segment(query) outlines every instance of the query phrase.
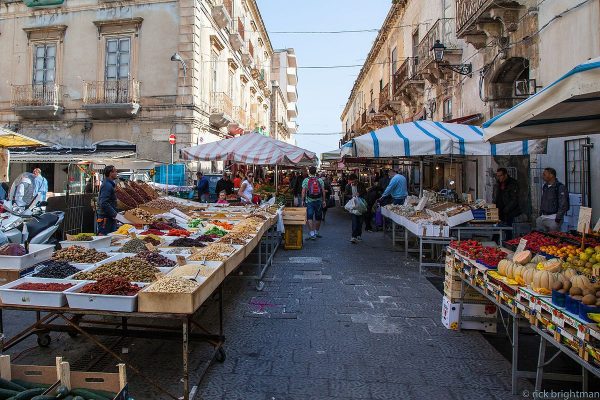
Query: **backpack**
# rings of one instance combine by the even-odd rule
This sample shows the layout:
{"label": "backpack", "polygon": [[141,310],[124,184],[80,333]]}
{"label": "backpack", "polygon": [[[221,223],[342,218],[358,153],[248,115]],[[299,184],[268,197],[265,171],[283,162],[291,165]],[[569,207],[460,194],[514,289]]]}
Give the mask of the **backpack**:
{"label": "backpack", "polygon": [[322,197],[322,188],[318,178],[316,177],[311,177],[308,179],[307,190],[307,195],[309,198],[316,199]]}

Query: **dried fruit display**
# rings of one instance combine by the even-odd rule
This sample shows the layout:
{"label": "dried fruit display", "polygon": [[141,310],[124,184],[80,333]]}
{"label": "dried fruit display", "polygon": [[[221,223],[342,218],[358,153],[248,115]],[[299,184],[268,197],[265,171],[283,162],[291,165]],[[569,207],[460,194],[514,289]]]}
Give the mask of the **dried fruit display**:
{"label": "dried fruit display", "polygon": [[139,253],[143,251],[147,250],[146,244],[143,240],[135,238],[130,240],[122,246],[119,250],[120,252],[127,253]]}
{"label": "dried fruit display", "polygon": [[144,202],[148,202],[152,200],[152,197],[143,189],[141,185],[134,181],[128,181],[130,188],[134,190],[144,201]]}
{"label": "dried fruit display", "polygon": [[34,266],[34,270],[37,271],[31,276],[41,278],[48,278],[63,279],[81,271],[67,262],[61,261],[48,260],[43,262],[39,263]]}
{"label": "dried fruit display", "polygon": [[147,235],[142,239],[145,243],[152,244],[153,246],[157,246],[161,244],[162,243],[158,236],[150,234],[151,235]]}
{"label": "dried fruit display", "polygon": [[150,235],[163,236],[166,234],[161,231],[157,229],[151,229],[153,228],[149,229],[140,233],[140,235]]}
{"label": "dried fruit display", "polygon": [[178,293],[191,293],[195,291],[200,285],[196,282],[188,279],[177,277],[172,277],[166,276],[149,286],[146,290],[146,292]]}
{"label": "dried fruit display", "polygon": [[91,264],[99,262],[109,257],[106,253],[98,251],[94,249],[88,249],[78,246],[72,246],[68,248],[55,251],[52,258],[55,260],[60,260],[69,262],[82,263],[89,263]]}
{"label": "dried fruit display", "polygon": [[176,262],[164,256],[157,252],[147,250],[137,254],[135,257],[146,261],[154,266],[159,267],[168,267],[168,268],[176,266]]}
{"label": "dried fruit display", "polygon": [[146,261],[135,257],[128,257],[122,259],[104,264],[90,271],[80,273],[74,276],[74,279],[83,280],[97,280],[102,278],[117,277],[121,277],[131,282],[151,282],[156,280],[156,274],[160,273],[160,270]]}
{"label": "dried fruit display", "polygon": [[138,205],[140,205],[145,203],[145,200],[133,189],[125,185],[123,188],[126,193],[134,200],[135,200]]}
{"label": "dried fruit display", "polygon": [[151,187],[151,186],[144,182],[137,183],[140,187],[142,189],[146,192],[151,199],[155,199],[159,197],[159,196],[155,189]]}
{"label": "dried fruit display", "polygon": [[26,254],[26,252],[25,247],[19,244],[13,243],[9,243],[2,245],[0,248],[0,255],[9,256],[22,256]]}
{"label": "dried fruit display", "polygon": [[128,208],[134,208],[138,206],[138,204],[125,190],[118,186],[116,186],[115,189],[116,196],[118,200],[122,203]]}
{"label": "dried fruit display", "polygon": [[115,233],[115,234],[122,235],[127,235],[132,228],[134,228],[134,226],[129,224],[124,224],[119,227],[119,228]]}
{"label": "dried fruit display", "polygon": [[170,242],[169,247],[203,247],[207,246],[204,243],[197,239],[185,238],[178,238],[171,243]]}
{"label": "dried fruit display", "polygon": [[68,240],[73,241],[89,241],[93,240],[94,233],[80,233],[69,237]]}
{"label": "dried fruit display", "polygon": [[158,198],[150,201],[145,204],[144,205],[148,207],[160,210],[164,210],[167,211],[177,207],[181,205],[180,204],[170,200],[166,199],[162,199]]}
{"label": "dried fruit display", "polygon": [[150,224],[154,222],[155,219],[153,215],[146,211],[142,209],[138,208],[135,208],[131,210],[130,209],[129,213],[142,221],[146,224]]}
{"label": "dried fruit display", "polygon": [[80,293],[108,295],[133,296],[137,294],[141,289],[140,287],[120,277],[99,278],[97,282],[87,284],[81,288]]}
{"label": "dried fruit display", "polygon": [[68,283],[34,283],[28,282],[30,283],[23,283],[17,286],[10,288],[16,290],[23,290],[42,291],[61,292],[74,286],[74,284]]}

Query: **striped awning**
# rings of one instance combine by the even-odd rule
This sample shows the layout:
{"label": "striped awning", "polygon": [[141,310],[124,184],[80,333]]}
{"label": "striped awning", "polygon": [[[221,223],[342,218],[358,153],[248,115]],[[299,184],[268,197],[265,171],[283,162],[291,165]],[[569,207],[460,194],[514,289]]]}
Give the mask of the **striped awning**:
{"label": "striped awning", "polygon": [[183,149],[180,152],[180,158],[184,160],[193,161],[231,161],[237,163],[260,165],[303,166],[315,165],[317,161],[315,153],[309,151],[287,143],[253,132],[241,136]]}
{"label": "striped awning", "polygon": [[32,147],[47,146],[47,144],[36,139],[14,132],[11,130],[6,128],[0,127],[0,148],[28,147]]}
{"label": "striped awning", "polygon": [[600,58],[596,58],[576,67],[551,84],[547,86],[541,91],[487,122],[483,125],[486,140],[494,142],[504,142],[517,140],[543,138],[573,136],[600,133]]}
{"label": "striped awning", "polygon": [[375,158],[402,157],[433,155],[491,156],[500,155],[524,155],[546,153],[546,140],[540,140],[516,142],[502,144],[492,144],[484,141],[484,131],[478,126],[426,121],[417,121],[387,127],[363,135],[356,138],[342,147],[342,155],[352,157],[371,157]]}

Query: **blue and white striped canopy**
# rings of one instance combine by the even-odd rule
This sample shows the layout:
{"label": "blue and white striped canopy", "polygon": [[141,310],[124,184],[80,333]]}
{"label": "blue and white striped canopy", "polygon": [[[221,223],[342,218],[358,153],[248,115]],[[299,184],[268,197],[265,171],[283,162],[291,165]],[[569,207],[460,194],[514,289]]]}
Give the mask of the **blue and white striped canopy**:
{"label": "blue and white striped canopy", "polygon": [[506,155],[524,155],[544,153],[546,149],[546,140],[541,140],[514,142],[503,144],[492,144],[484,141],[482,128],[476,126],[428,121],[417,121],[408,123],[394,125],[376,130],[353,139],[350,146],[345,145],[342,149],[342,156],[379,158],[420,156],[429,155],[464,155],[483,156]]}

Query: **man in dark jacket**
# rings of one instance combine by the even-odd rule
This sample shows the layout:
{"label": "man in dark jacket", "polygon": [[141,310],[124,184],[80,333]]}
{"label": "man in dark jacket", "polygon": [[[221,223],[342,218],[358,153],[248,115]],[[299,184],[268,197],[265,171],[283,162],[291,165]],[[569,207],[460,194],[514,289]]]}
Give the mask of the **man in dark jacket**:
{"label": "man in dark jacket", "polygon": [[197,175],[197,181],[196,185],[198,192],[198,201],[205,203],[209,201],[210,194],[209,183],[208,178],[205,177],[201,171],[198,171],[196,175]]}
{"label": "man in dark jacket", "polygon": [[373,231],[372,224],[374,215],[373,208],[376,202],[381,196],[383,192],[379,184],[379,182],[375,182],[375,185],[368,189],[366,196],[367,207],[367,211],[364,216],[365,222],[365,229],[368,233]]}
{"label": "man in dark jacket", "polygon": [[552,168],[545,168],[542,177],[545,182],[542,189],[542,196],[540,208],[540,215],[536,221],[537,229],[543,231],[559,231],[564,220],[564,216],[569,209],[569,194],[565,185],[559,182],[556,178],[556,170]]}
{"label": "man in dark jacket", "polygon": [[117,204],[117,200],[115,188],[115,180],[117,177],[117,171],[115,167],[111,165],[105,167],[104,172],[104,180],[100,188],[98,199],[97,217],[98,231],[99,235],[106,235],[115,231],[116,229]]}
{"label": "man in dark jacket", "polygon": [[519,204],[519,189],[518,182],[513,178],[509,176],[506,168],[497,168],[496,175],[497,182],[494,187],[493,196],[493,201],[498,209],[500,221],[505,224],[512,225],[515,217],[519,216],[521,212]]}
{"label": "man in dark jacket", "polygon": [[[345,189],[345,196],[348,200],[354,197],[359,197],[364,199],[366,192],[365,186],[358,179],[357,174],[351,174],[348,178],[348,183]],[[352,236],[350,240],[353,244],[355,244],[361,241],[363,219],[363,215],[351,214],[352,220]]]}
{"label": "man in dark jacket", "polygon": [[228,172],[224,172],[222,178],[218,180],[216,185],[216,189],[215,191],[217,195],[221,193],[223,191],[225,191],[227,195],[230,195],[234,193],[234,187],[233,183],[230,178],[230,176]]}

